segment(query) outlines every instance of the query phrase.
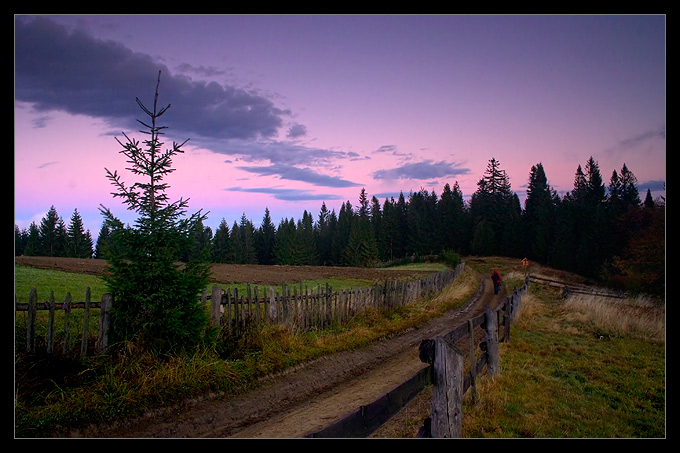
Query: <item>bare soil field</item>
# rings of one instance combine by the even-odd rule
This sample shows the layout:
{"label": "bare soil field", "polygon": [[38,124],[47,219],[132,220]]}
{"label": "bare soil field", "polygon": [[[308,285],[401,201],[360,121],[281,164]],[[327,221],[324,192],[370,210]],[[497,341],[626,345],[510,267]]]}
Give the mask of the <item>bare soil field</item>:
{"label": "bare soil field", "polygon": [[[283,266],[275,265],[269,266],[257,265],[213,264],[211,282],[224,284],[243,283],[270,285],[279,285],[283,282],[292,283],[311,280],[326,279],[334,277],[338,278],[363,279],[376,282],[395,279],[404,280],[420,278],[432,272],[425,270],[382,269],[345,267],[303,266]],[[15,256],[15,265],[44,269],[57,270],[66,272],[99,275],[104,275],[107,264],[106,260],[51,257]]]}

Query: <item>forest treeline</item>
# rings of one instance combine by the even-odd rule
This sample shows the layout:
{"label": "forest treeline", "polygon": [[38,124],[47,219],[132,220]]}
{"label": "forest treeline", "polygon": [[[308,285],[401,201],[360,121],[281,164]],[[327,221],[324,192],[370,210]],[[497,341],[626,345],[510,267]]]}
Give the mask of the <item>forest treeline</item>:
{"label": "forest treeline", "polygon": [[[457,182],[451,187],[447,182],[440,195],[424,190],[381,201],[361,190],[355,207],[349,200],[343,203],[338,213],[322,204],[316,217],[305,210],[300,219],[284,218],[276,226],[267,207],[258,228],[245,214],[231,225],[224,218],[215,231],[200,224],[191,232],[193,248],[184,251],[187,261],[193,254],[208,253],[210,262],[222,263],[281,265],[370,266],[412,261],[435,255],[455,263],[459,255],[525,257],[558,269],[571,271],[623,290],[662,295],[665,289],[665,202],[663,197],[653,201],[650,190],[642,202],[634,174],[624,164],[620,172],[613,171],[606,187],[597,162],[591,157],[583,166],[577,165],[573,190],[560,197],[549,184],[543,165],[539,163],[531,167],[524,209],[499,161],[492,158],[469,201],[465,201]],[[109,227],[104,223],[94,245],[89,231],[84,231],[81,216],[75,210],[67,226],[52,206],[39,225],[32,223],[29,228],[21,231],[15,224],[15,255],[30,255],[105,258],[111,239]]]}

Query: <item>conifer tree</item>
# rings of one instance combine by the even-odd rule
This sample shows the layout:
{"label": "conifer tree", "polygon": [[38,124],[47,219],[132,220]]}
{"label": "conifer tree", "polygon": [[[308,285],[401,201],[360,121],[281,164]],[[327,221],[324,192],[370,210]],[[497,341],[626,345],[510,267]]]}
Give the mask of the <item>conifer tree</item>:
{"label": "conifer tree", "polygon": [[208,283],[209,265],[201,256],[182,264],[178,264],[183,252],[191,245],[190,231],[207,217],[199,211],[189,216],[185,216],[188,200],[182,199],[170,202],[165,192],[168,186],[163,179],[174,171],[172,160],[175,155],[184,151],[180,148],[186,143],[173,142],[172,148],[164,150],[161,138],[166,128],[157,124],[160,117],[167,112],[171,105],[158,109],[160,75],[159,71],[153,105],[150,110],[137,98],[137,104],[149,118],[148,122],[138,121],[146,129],[141,132],[147,135],[144,146],[125,135],[126,143],[118,142],[123,148],[120,152],[127,157],[130,171],[141,179],[127,187],[117,172],[106,169],[107,177],[117,190],[112,195],[122,199],[127,208],[139,215],[132,226],[126,226],[108,209],[102,206],[101,211],[112,232],[112,246],[108,259],[110,273],[104,278],[114,299],[112,314],[112,340],[117,341],[134,341],[143,346],[156,350],[166,351],[189,347],[198,343],[207,324],[205,309],[199,302],[199,296]]}
{"label": "conifer tree", "polygon": [[106,259],[107,254],[110,247],[110,239],[111,231],[108,223],[104,220],[100,229],[96,243],[94,253],[94,258],[99,259]]}
{"label": "conifer tree", "polygon": [[212,240],[211,257],[212,261],[216,263],[227,263],[232,262],[229,227],[225,219],[223,217],[218,227]]}
{"label": "conifer tree", "polygon": [[65,256],[69,257],[84,258],[91,258],[93,254],[93,247],[91,235],[89,231],[84,231],[82,219],[76,208],[75,209],[70,221],[67,231],[66,251]]}
{"label": "conifer tree", "polygon": [[63,255],[66,236],[66,229],[55,208],[53,204],[41,221],[39,229],[40,245],[38,255],[54,257]]}
{"label": "conifer tree", "polygon": [[256,236],[255,240],[257,252],[258,262],[259,264],[268,265],[274,264],[274,247],[276,230],[271,218],[268,208],[265,208],[265,213],[263,217],[262,223],[256,231]]}

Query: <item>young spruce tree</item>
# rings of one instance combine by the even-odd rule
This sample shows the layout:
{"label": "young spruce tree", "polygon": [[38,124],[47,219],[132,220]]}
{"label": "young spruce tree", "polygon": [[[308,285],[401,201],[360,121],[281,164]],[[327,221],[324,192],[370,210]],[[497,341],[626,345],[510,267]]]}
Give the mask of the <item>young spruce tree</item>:
{"label": "young spruce tree", "polygon": [[149,123],[137,120],[147,129],[140,132],[148,134],[142,149],[139,142],[124,134],[127,141],[120,152],[127,157],[130,171],[143,180],[128,187],[122,182],[118,173],[107,170],[107,177],[118,190],[111,195],[121,198],[128,208],[139,214],[133,226],[126,226],[102,205],[101,211],[111,229],[111,246],[108,252],[109,272],[106,281],[114,299],[112,315],[112,335],[115,341],[131,341],[157,351],[169,351],[191,346],[198,343],[207,324],[207,314],[199,302],[199,295],[208,283],[209,269],[206,253],[193,254],[188,262],[178,264],[183,254],[191,245],[191,231],[207,217],[199,211],[186,218],[185,214],[188,200],[169,201],[165,192],[168,186],[162,179],[174,171],[171,158],[182,151],[183,144],[173,143],[172,148],[163,151],[161,137],[165,128],[157,124],[158,119],[167,111],[170,105],[159,110],[157,106],[160,71],[152,110],[147,109],[137,97],[136,102],[150,119]]}

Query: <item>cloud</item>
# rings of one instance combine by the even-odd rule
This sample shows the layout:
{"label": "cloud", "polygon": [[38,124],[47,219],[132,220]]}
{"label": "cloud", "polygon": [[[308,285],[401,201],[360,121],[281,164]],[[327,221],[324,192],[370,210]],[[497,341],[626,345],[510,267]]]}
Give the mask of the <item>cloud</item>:
{"label": "cloud", "polygon": [[275,164],[267,166],[239,166],[238,169],[257,174],[260,176],[277,176],[282,179],[305,182],[313,185],[339,188],[359,186],[360,184],[337,177],[321,174],[308,168],[301,168],[290,165],[280,164]]}
{"label": "cloud", "polygon": [[665,140],[666,136],[665,126],[660,128],[646,131],[642,133],[624,140],[619,143],[619,146],[625,148],[633,147],[645,142],[659,138]]}
{"label": "cloud", "polygon": [[408,163],[395,168],[379,170],[372,173],[374,179],[382,180],[415,179],[428,180],[434,178],[438,178],[469,174],[471,169],[459,167],[455,164],[443,161],[437,162],[430,160],[425,160],[420,162]]}
{"label": "cloud", "polygon": [[301,124],[296,123],[289,128],[287,135],[288,138],[298,138],[306,135],[307,134],[307,130],[305,126]]}
{"label": "cloud", "polygon": [[[173,129],[175,133],[197,138],[222,139],[254,139],[274,137],[283,125],[283,118],[291,113],[277,107],[271,100],[252,91],[215,82],[195,81],[185,75],[173,75],[167,67],[146,54],[134,52],[117,42],[99,40],[79,30],[71,31],[45,17],[15,16],[15,99],[32,103],[37,111],[57,110],[101,118],[116,126],[138,129],[136,119],[147,120],[135,103],[136,96],[148,107],[153,107],[153,97],[159,70],[162,71],[160,86],[159,107],[172,103],[172,108],[162,117],[163,124]],[[204,74],[210,71],[215,74],[215,68],[192,68]]]}
{"label": "cloud", "polygon": [[342,197],[332,194],[317,194],[307,190],[299,189],[273,188],[243,188],[238,186],[224,189],[227,191],[254,193],[259,193],[273,195],[275,199],[286,201],[299,201],[322,200],[340,200]]}

